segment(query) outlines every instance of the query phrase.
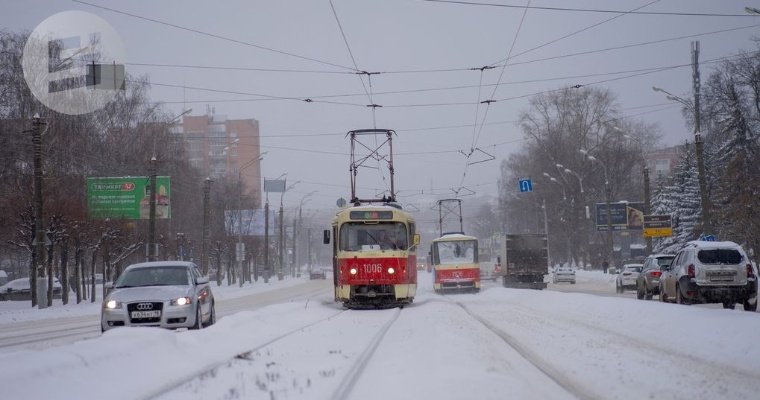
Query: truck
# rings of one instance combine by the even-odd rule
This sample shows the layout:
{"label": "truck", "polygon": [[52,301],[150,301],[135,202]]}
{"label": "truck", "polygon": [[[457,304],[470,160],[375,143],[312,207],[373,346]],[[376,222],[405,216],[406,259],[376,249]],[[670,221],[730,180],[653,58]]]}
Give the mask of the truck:
{"label": "truck", "polygon": [[547,284],[544,280],[544,275],[548,273],[548,244],[546,234],[506,234],[500,250],[501,256],[503,286],[509,288],[524,288],[540,290],[546,288]]}

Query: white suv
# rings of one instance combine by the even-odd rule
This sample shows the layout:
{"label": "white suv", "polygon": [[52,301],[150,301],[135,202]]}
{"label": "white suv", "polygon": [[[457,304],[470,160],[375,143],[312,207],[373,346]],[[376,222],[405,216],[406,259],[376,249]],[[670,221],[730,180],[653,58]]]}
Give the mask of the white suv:
{"label": "white suv", "polygon": [[752,265],[741,246],[733,242],[690,241],[679,251],[670,266],[664,270],[660,282],[660,301],[674,301],[681,304],[700,303],[722,303],[724,308],[734,308],[736,303],[742,303],[746,311],[755,311],[757,307],[757,294],[756,277]]}

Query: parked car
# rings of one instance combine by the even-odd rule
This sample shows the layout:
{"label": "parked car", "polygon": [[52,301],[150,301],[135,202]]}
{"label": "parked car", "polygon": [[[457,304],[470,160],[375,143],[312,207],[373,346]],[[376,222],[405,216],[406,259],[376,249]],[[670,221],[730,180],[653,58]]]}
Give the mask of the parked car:
{"label": "parked car", "polygon": [[616,289],[617,293],[623,293],[627,289],[635,289],[636,285],[637,279],[643,268],[643,264],[637,263],[632,263],[628,264],[624,264],[622,269],[616,278]]}
{"label": "parked car", "polygon": [[734,242],[691,241],[678,251],[671,265],[665,269],[660,280],[660,301],[674,301],[680,304],[705,303],[722,303],[724,308],[734,309],[736,303],[741,303],[746,311],[757,311],[757,277],[753,267],[742,247]]}
{"label": "parked car", "polygon": [[314,267],[309,270],[309,276],[310,280],[319,279],[326,279],[326,273],[323,268]]}
{"label": "parked car", "polygon": [[[31,291],[29,278],[19,278],[9,282],[4,285],[0,286],[0,301],[9,300],[31,300]],[[53,278],[53,299],[58,298],[59,300],[62,296],[62,286],[57,278]]]}
{"label": "parked car", "polygon": [[193,262],[171,261],[137,263],[129,266],[113,284],[109,293],[104,299],[101,310],[101,331],[123,326],[154,326],[172,329],[179,328],[197,329],[215,324],[215,310],[214,297],[207,277],[201,276],[198,267]]}
{"label": "parked car", "polygon": [[662,273],[662,267],[666,267],[670,265],[675,256],[674,254],[654,254],[647,257],[644,262],[642,270],[637,279],[636,287],[637,289],[637,298],[642,299],[651,300],[654,294],[659,294],[659,287],[660,277]]}
{"label": "parked car", "polygon": [[572,284],[576,284],[576,274],[574,269],[568,266],[560,266],[555,269],[553,275],[553,283],[568,282]]}

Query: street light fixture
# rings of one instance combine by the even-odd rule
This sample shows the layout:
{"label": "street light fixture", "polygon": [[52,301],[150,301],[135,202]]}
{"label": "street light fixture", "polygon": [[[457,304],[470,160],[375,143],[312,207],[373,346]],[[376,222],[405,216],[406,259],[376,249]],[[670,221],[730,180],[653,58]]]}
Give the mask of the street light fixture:
{"label": "street light fixture", "polygon": [[563,184],[558,180],[549,174],[545,172],[543,172],[543,175],[551,181],[561,186],[563,194],[563,200],[566,201],[567,201],[566,192]]}

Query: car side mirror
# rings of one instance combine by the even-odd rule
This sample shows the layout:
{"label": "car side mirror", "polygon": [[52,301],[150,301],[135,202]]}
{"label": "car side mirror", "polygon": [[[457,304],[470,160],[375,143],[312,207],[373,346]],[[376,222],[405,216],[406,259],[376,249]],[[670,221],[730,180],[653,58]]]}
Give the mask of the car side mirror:
{"label": "car side mirror", "polygon": [[208,277],[198,277],[196,280],[196,284],[200,285],[203,284],[208,284],[209,282],[209,281]]}
{"label": "car side mirror", "polygon": [[323,233],[323,243],[325,244],[329,244],[330,242],[330,230],[324,230]]}

